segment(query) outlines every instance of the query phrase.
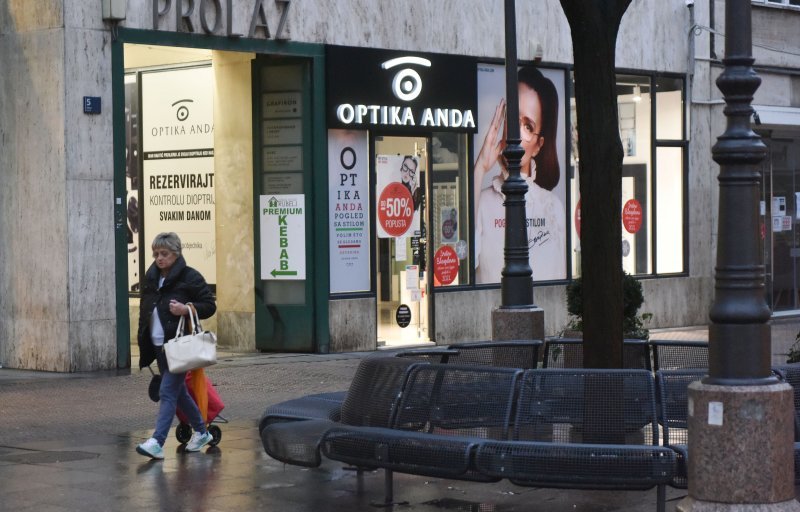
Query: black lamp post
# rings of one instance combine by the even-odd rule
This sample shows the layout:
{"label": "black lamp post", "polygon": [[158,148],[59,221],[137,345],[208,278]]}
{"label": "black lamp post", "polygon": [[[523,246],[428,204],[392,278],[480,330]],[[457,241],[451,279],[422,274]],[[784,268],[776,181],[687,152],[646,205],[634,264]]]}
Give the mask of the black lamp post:
{"label": "black lamp post", "polygon": [[726,5],[726,33],[724,70],[717,80],[717,85],[724,95],[726,106],[727,128],[712,149],[713,158],[720,166],[717,264],[715,275],[715,298],[710,310],[709,347],[710,356],[708,384],[731,385],[763,385],[777,382],[770,372],[771,354],[769,321],[771,313],[764,296],[764,269],[760,254],[760,221],[759,214],[760,172],[756,166],[766,155],[766,147],[751,129],[750,120],[753,113],[751,101],[761,81],[753,69],[750,0],[727,0]]}
{"label": "black lamp post", "polygon": [[707,377],[688,386],[688,471],[689,493],[677,506],[678,512],[729,511],[751,510],[768,511],[800,511],[800,504],[795,500],[793,447],[794,423],[793,388],[771,376],[770,312],[764,297],[764,268],[760,258],[759,192],[760,174],[756,166],[765,156],[766,148],[750,127],[751,101],[761,81],[752,68],[751,0],[726,0],[726,28],[724,70],[716,82],[724,96],[727,127],[712,149],[713,160],[720,164],[717,263],[715,273],[715,297],[710,310],[709,343],[709,373]]}
{"label": "black lamp post", "polygon": [[532,271],[530,267],[526,223],[525,195],[529,187],[520,175],[521,159],[525,152],[520,143],[516,38],[515,0],[505,0],[504,8],[505,22],[506,120],[506,146],[503,152],[508,175],[501,188],[505,198],[506,219],[505,232],[504,267],[501,280],[501,309],[530,308],[533,304]]}

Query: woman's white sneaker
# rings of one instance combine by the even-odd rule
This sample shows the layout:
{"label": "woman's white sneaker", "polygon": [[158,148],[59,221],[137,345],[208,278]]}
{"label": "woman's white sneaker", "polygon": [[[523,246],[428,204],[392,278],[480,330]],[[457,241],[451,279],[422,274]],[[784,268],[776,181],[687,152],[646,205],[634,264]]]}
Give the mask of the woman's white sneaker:
{"label": "woman's white sneaker", "polygon": [[136,450],[139,454],[150,457],[153,459],[163,459],[164,457],[163,449],[155,438],[151,438],[143,443],[137,445]]}
{"label": "woman's white sneaker", "polygon": [[213,436],[207,431],[204,433],[194,432],[190,440],[185,447],[185,451],[190,452],[195,452],[199,451],[213,440]]}

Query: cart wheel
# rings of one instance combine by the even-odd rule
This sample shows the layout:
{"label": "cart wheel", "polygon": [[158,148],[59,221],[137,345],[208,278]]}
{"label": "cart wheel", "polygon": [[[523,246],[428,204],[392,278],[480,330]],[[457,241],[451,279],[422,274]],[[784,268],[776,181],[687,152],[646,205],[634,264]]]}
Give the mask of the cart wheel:
{"label": "cart wheel", "polygon": [[209,443],[210,446],[216,446],[221,441],[222,435],[221,429],[215,425],[208,425],[208,432],[211,433],[213,439]]}
{"label": "cart wheel", "polygon": [[190,440],[192,435],[192,431],[191,426],[182,422],[178,424],[175,430],[175,434],[177,439],[181,444],[185,444]]}

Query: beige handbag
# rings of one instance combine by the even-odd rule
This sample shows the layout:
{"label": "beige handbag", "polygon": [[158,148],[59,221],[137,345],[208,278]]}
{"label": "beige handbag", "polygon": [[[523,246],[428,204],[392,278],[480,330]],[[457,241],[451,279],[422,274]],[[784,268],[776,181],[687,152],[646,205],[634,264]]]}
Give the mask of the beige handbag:
{"label": "beige handbag", "polygon": [[185,316],[180,318],[175,337],[164,344],[164,349],[170,373],[183,373],[187,371],[210,366],[216,364],[216,335],[210,331],[203,331],[200,321],[195,308],[191,303],[187,303],[189,310],[189,320],[191,328],[190,334],[183,335]]}

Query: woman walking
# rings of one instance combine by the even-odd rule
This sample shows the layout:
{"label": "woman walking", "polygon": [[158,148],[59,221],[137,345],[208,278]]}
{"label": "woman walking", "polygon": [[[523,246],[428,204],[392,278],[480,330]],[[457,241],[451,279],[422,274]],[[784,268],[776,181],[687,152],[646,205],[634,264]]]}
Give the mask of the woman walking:
{"label": "woman walking", "polygon": [[154,261],[146,273],[142,288],[138,334],[140,357],[139,367],[143,368],[156,361],[162,378],[159,390],[160,403],[153,437],[135,447],[138,453],[156,459],[164,459],[163,447],[178,407],[187,417],[194,432],[184,451],[191,452],[199,451],[212,440],[198,407],[186,388],[185,381],[186,373],[173,373],[169,370],[163,346],[165,341],[174,338],[181,315],[189,314],[188,302],[193,305],[202,320],[215,314],[216,306],[213,295],[202,275],[196,270],[188,266],[181,253],[181,242],[177,234],[170,232],[157,235],[152,244]]}

